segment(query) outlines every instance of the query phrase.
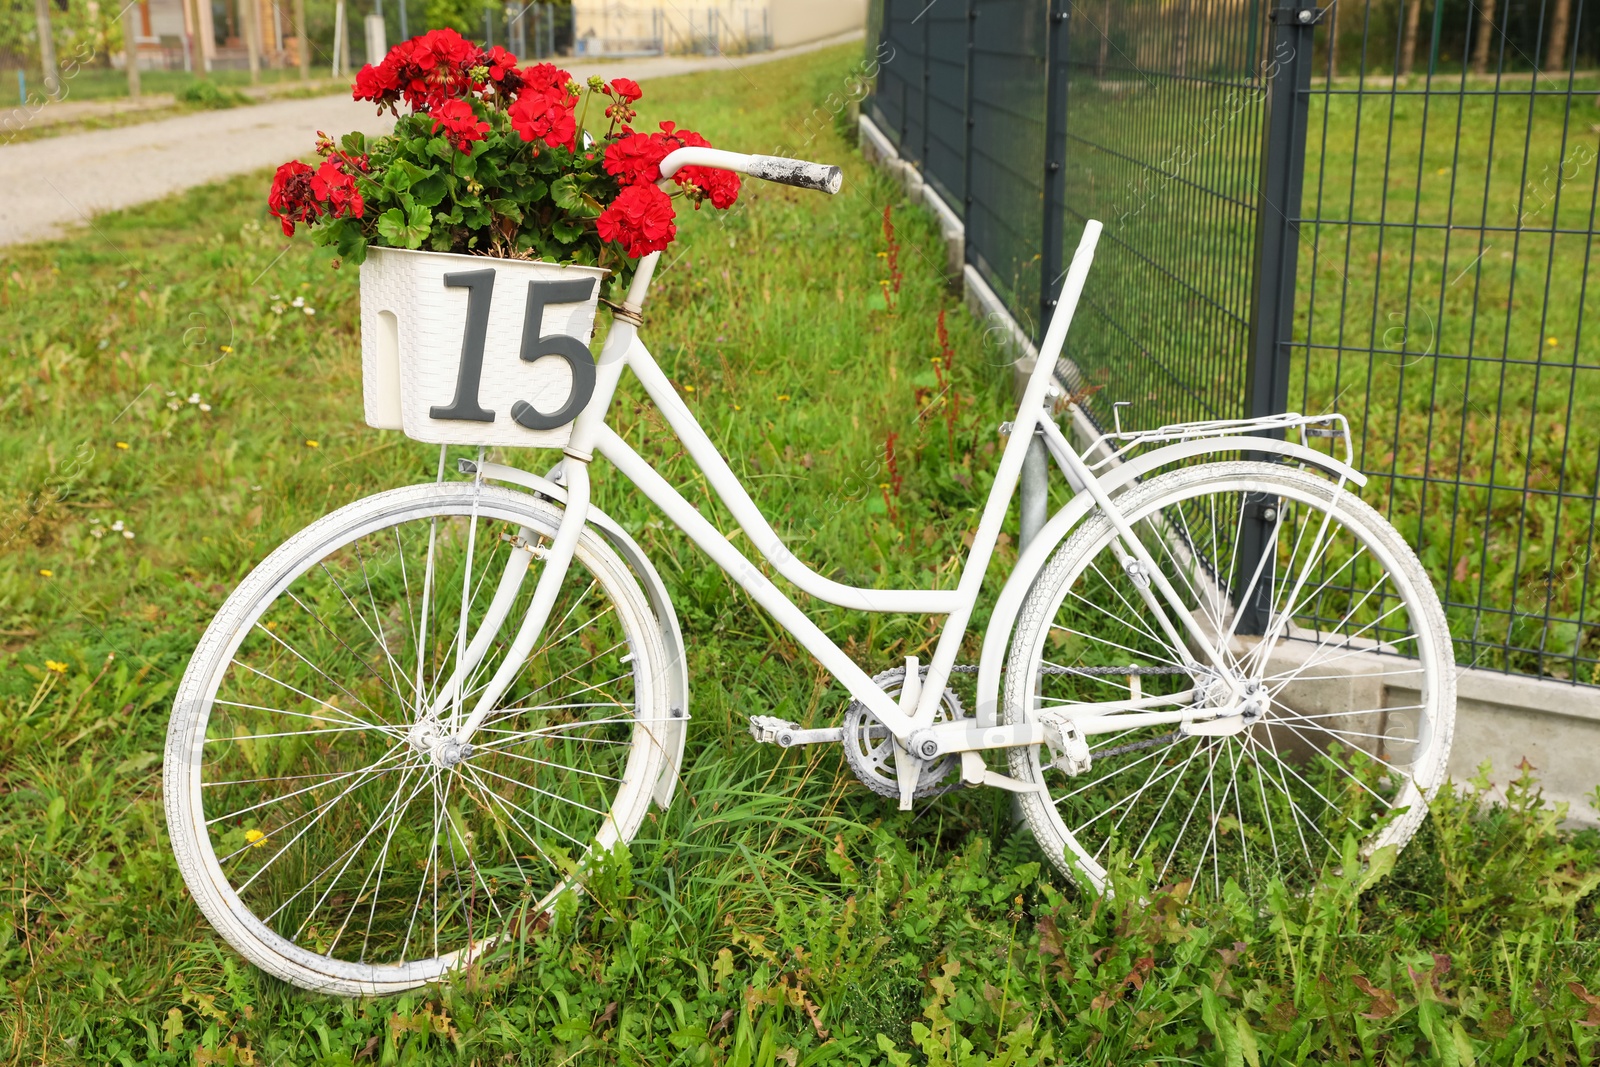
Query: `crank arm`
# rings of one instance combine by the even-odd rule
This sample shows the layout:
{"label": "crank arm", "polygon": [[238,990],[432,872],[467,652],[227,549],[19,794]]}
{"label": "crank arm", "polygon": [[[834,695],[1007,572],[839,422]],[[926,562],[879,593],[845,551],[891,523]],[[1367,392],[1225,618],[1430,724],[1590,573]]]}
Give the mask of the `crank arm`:
{"label": "crank arm", "polygon": [[795,723],[772,716],[750,716],[749,730],[753,738],[759,743],[770,743],[786,748],[815,744],[836,743],[843,741],[843,727],[805,729]]}

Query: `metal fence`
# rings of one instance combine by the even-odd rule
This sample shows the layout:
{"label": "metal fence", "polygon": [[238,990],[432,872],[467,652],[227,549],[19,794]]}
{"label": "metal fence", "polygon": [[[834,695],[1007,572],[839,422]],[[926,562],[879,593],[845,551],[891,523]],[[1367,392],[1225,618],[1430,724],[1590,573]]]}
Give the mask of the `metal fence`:
{"label": "metal fence", "polygon": [[1372,479],[1363,495],[1408,535],[1443,595],[1462,664],[1600,683],[1600,575],[1592,556],[1600,472],[1600,380],[1590,280],[1600,169],[1594,132],[1600,125],[1600,36],[1593,0],[1345,0],[1327,6],[1259,0],[879,0],[881,75],[865,112],[964,222],[966,257],[1035,340],[1042,334],[1068,251],[1089,217],[1107,225],[1067,354],[1098,392],[1085,402],[1092,416],[1126,399],[1138,424],[1295,411],[1341,411],[1352,419],[1358,466]]}

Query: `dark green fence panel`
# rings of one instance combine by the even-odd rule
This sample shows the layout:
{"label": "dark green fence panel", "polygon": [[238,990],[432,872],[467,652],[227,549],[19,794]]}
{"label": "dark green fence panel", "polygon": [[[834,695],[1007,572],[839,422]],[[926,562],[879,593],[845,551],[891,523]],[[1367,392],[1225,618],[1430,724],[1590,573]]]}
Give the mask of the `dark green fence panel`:
{"label": "dark green fence panel", "polygon": [[1600,342],[1596,342],[1595,225],[1600,196],[1600,0],[1340,0],[1049,0],[884,0],[880,46],[890,51],[867,112],[966,224],[966,256],[1028,334],[1041,337],[1063,270],[1087,218],[1106,227],[1068,348],[1090,417],[1107,423],[1112,401],[1129,401],[1132,426],[1298,410],[1350,417],[1357,465],[1372,480],[1362,494],[1409,536],[1445,601],[1462,664],[1600,684],[1600,571],[1593,554],[1600,480]]}

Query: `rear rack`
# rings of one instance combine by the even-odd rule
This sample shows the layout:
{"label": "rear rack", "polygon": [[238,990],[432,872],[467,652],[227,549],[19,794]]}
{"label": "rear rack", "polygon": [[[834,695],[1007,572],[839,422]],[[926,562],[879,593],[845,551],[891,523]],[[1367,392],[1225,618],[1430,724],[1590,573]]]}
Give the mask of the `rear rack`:
{"label": "rear rack", "polygon": [[[1341,414],[1307,415],[1293,412],[1255,418],[1215,420],[1169,424],[1150,430],[1123,430],[1120,424],[1120,410],[1127,402],[1113,404],[1114,430],[1097,436],[1079,455],[1093,472],[1117,464],[1132,451],[1147,445],[1207,438],[1246,435],[1262,435],[1298,430],[1302,444],[1310,448],[1312,438],[1342,439],[1345,454],[1343,463],[1353,467],[1353,446],[1347,418]],[[1090,461],[1096,450],[1103,450],[1102,459]]]}

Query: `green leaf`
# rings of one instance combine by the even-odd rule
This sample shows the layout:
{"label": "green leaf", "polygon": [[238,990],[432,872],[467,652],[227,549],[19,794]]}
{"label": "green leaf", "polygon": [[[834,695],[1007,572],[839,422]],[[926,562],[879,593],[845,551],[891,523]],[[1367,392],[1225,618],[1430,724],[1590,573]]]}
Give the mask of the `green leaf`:
{"label": "green leaf", "polygon": [[432,173],[412,186],[410,193],[418,203],[428,207],[437,206],[444,198],[448,190],[448,185],[444,176],[437,173]]}
{"label": "green leaf", "polygon": [[432,213],[425,207],[419,205],[412,208],[409,215],[402,213],[401,208],[390,208],[379,217],[378,230],[381,236],[393,246],[411,249],[419,248],[428,234],[432,221]]}
{"label": "green leaf", "polygon": [[405,159],[396,159],[389,164],[383,180],[384,187],[397,193],[405,192],[422,179],[437,172],[437,168],[425,169]]}
{"label": "green leaf", "polygon": [[558,217],[552,222],[552,233],[557,240],[568,243],[578,240],[586,230],[585,224],[581,221]]}
{"label": "green leaf", "polygon": [[1260,1056],[1254,1032],[1244,1014],[1235,1015],[1235,1026],[1239,1043],[1245,1062],[1251,1067],[1260,1067]]}
{"label": "green leaf", "polygon": [[341,140],[341,145],[344,151],[353,155],[367,154],[366,138],[363,132],[355,131],[344,135]]}
{"label": "green leaf", "polygon": [[565,210],[574,212],[582,210],[584,206],[583,194],[579,188],[576,175],[568,173],[555,180],[550,187],[551,198],[557,206]]}

